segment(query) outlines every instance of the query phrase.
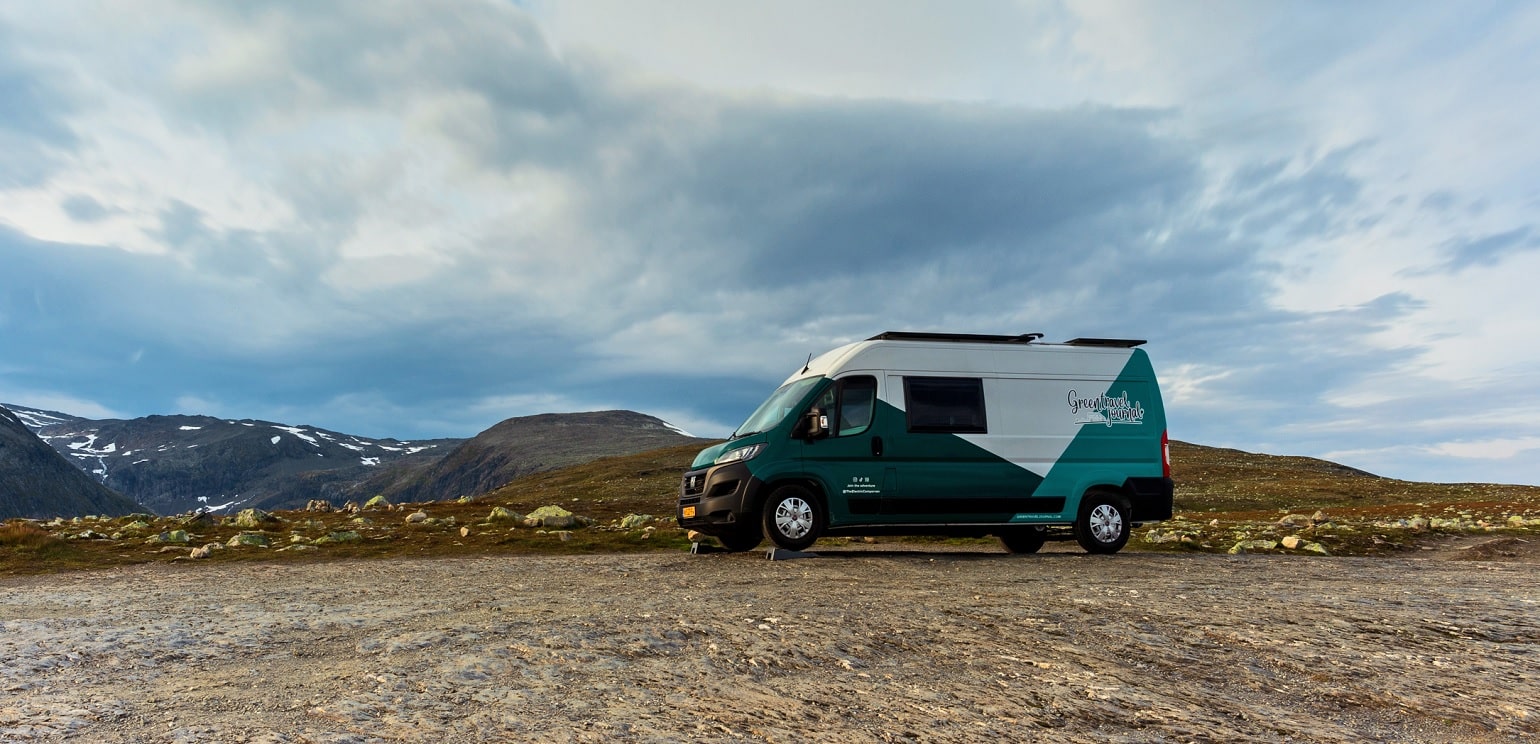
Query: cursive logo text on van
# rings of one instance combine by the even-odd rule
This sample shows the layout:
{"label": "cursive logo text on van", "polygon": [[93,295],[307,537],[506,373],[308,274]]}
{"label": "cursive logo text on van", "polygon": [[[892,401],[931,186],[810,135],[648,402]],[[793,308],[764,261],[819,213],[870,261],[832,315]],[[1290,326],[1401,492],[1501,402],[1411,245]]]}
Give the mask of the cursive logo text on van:
{"label": "cursive logo text on van", "polygon": [[1140,401],[1130,401],[1126,391],[1114,398],[1104,394],[1093,397],[1080,397],[1076,390],[1070,390],[1067,395],[1069,408],[1077,424],[1102,424],[1107,426],[1131,424],[1142,424],[1145,413]]}

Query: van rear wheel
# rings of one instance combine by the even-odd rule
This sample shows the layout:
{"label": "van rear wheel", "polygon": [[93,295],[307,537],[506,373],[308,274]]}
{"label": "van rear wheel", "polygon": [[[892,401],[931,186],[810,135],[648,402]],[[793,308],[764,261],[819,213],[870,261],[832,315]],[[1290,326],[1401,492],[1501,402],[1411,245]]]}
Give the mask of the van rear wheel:
{"label": "van rear wheel", "polygon": [[999,533],[998,537],[1007,551],[1014,554],[1029,554],[1036,553],[1044,546],[1046,539],[1046,533],[1040,526],[1014,529]]}
{"label": "van rear wheel", "polygon": [[1131,530],[1131,514],[1126,502],[1120,495],[1102,491],[1093,491],[1084,495],[1074,529],[1076,540],[1087,553],[1100,554],[1112,554],[1122,549],[1129,539]]}
{"label": "van rear wheel", "polygon": [[743,552],[753,549],[762,541],[763,536],[760,532],[757,523],[744,529],[715,536],[727,551],[736,552]]}
{"label": "van rear wheel", "polygon": [[824,528],[824,518],[821,507],[813,493],[803,486],[792,484],[779,487],[769,495],[765,502],[763,517],[764,532],[774,544],[784,549],[800,551],[812,545]]}

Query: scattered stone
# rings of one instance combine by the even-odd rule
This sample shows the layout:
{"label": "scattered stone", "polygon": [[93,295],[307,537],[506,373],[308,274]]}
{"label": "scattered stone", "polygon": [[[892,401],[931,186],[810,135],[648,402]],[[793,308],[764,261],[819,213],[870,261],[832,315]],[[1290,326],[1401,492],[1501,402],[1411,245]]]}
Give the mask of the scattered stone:
{"label": "scattered stone", "polygon": [[1311,524],[1311,517],[1300,514],[1288,514],[1277,521],[1278,526],[1291,526],[1296,527],[1303,526],[1307,526]]}
{"label": "scattered stone", "polygon": [[531,519],[539,519],[539,525],[549,528],[566,529],[576,526],[578,522],[572,512],[557,506],[551,505],[541,507],[530,513],[526,519],[526,523]]}
{"label": "scattered stone", "polygon": [[1318,510],[1311,516],[1310,520],[1312,524],[1322,524],[1330,521],[1324,511]]}
{"label": "scattered stone", "polygon": [[361,535],[354,531],[336,531],[312,541],[310,545],[321,545],[337,543],[350,543],[359,542],[363,539]]}
{"label": "scattered stone", "polygon": [[423,511],[419,510],[409,515],[405,518],[405,523],[412,524],[427,522],[429,519],[428,515]]}
{"label": "scattered stone", "polygon": [[524,516],[510,510],[505,507],[499,506],[493,507],[486,521],[491,522],[521,522],[525,520]]}
{"label": "scattered stone", "polygon": [[1259,539],[1252,540],[1243,540],[1236,543],[1228,550],[1228,554],[1243,554],[1255,550],[1276,550],[1279,545],[1278,541]]}
{"label": "scattered stone", "polygon": [[558,537],[560,541],[564,542],[569,541],[572,537],[573,532],[565,530],[560,530],[553,533]]}
{"label": "scattered stone", "polygon": [[689,542],[698,543],[707,537],[705,534],[695,530],[690,530],[686,532],[686,537]]}
{"label": "scattered stone", "polygon": [[623,529],[629,530],[641,528],[654,519],[653,515],[641,514],[630,514],[620,520],[619,526]]}
{"label": "scattered stone", "polygon": [[308,551],[319,550],[315,545],[307,544],[295,544],[283,548],[279,548],[276,552],[295,551]]}
{"label": "scattered stone", "polygon": [[89,529],[85,530],[68,536],[69,539],[87,539],[91,540],[110,539],[108,535]]}
{"label": "scattered stone", "polygon": [[317,512],[331,512],[333,508],[330,502],[325,500],[308,500],[304,511]]}
{"label": "scattered stone", "polygon": [[377,508],[390,509],[393,505],[381,494],[370,499],[363,505],[362,509],[375,509]]}
{"label": "scattered stone", "polygon": [[149,538],[149,542],[156,543],[170,543],[185,544],[189,542],[190,538],[188,534],[185,530],[171,530],[162,532],[155,536]]}
{"label": "scattered stone", "polygon": [[123,530],[126,531],[141,531],[150,529],[151,525],[147,522],[143,520],[136,520],[124,525]]}
{"label": "scattered stone", "polygon": [[240,547],[244,546],[255,547],[268,547],[269,543],[268,538],[263,534],[259,532],[242,532],[231,537],[226,544],[229,547]]}
{"label": "scattered stone", "polygon": [[251,508],[243,510],[236,515],[233,524],[237,527],[250,529],[259,528],[268,523],[274,523],[280,521],[277,517],[261,509]]}
{"label": "scattered stone", "polygon": [[205,559],[211,556],[211,550],[209,546],[205,545],[200,547],[194,548],[190,551],[189,557],[193,559]]}
{"label": "scattered stone", "polygon": [[470,533],[470,527],[461,527],[459,533],[462,538],[468,537]]}
{"label": "scattered stone", "polygon": [[1309,542],[1302,547],[1304,551],[1326,556],[1330,555],[1329,551],[1321,543],[1315,542]]}
{"label": "scattered stone", "polygon": [[342,510],[343,511],[350,514],[355,514],[360,511],[360,505],[355,501],[350,500],[343,505]]}
{"label": "scattered stone", "polygon": [[[218,523],[217,518],[209,512],[200,510],[179,520],[178,524],[183,527],[191,528],[196,527],[206,527],[213,526]],[[148,527],[148,523],[144,526]]]}
{"label": "scattered stone", "polygon": [[1300,537],[1296,535],[1291,535],[1282,538],[1281,543],[1284,548],[1292,550],[1298,549],[1304,544],[1304,540]]}

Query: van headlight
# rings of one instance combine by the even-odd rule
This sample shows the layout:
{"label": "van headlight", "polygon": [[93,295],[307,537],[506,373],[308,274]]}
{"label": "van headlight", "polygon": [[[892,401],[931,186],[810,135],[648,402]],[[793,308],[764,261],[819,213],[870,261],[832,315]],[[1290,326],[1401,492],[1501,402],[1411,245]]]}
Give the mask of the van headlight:
{"label": "van headlight", "polygon": [[742,461],[746,461],[755,457],[764,449],[764,443],[758,443],[729,451],[718,456],[713,462],[714,465],[719,465]]}

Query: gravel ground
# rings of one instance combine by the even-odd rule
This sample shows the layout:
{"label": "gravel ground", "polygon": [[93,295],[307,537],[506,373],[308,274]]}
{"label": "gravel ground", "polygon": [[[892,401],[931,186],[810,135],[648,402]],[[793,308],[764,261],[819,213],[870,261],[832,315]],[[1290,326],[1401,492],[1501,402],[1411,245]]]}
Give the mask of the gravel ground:
{"label": "gravel ground", "polygon": [[303,565],[181,563],[42,577],[0,578],[0,741],[71,739],[98,742],[648,741],[918,741],[1181,742],[1540,741],[1540,572],[1533,563],[1464,560],[1141,554],[1096,557],[1058,551],[1027,557],[960,549],[898,550],[879,545],[825,548],[815,560],[765,561],[762,553],[696,556],[672,554],[374,561]]}

